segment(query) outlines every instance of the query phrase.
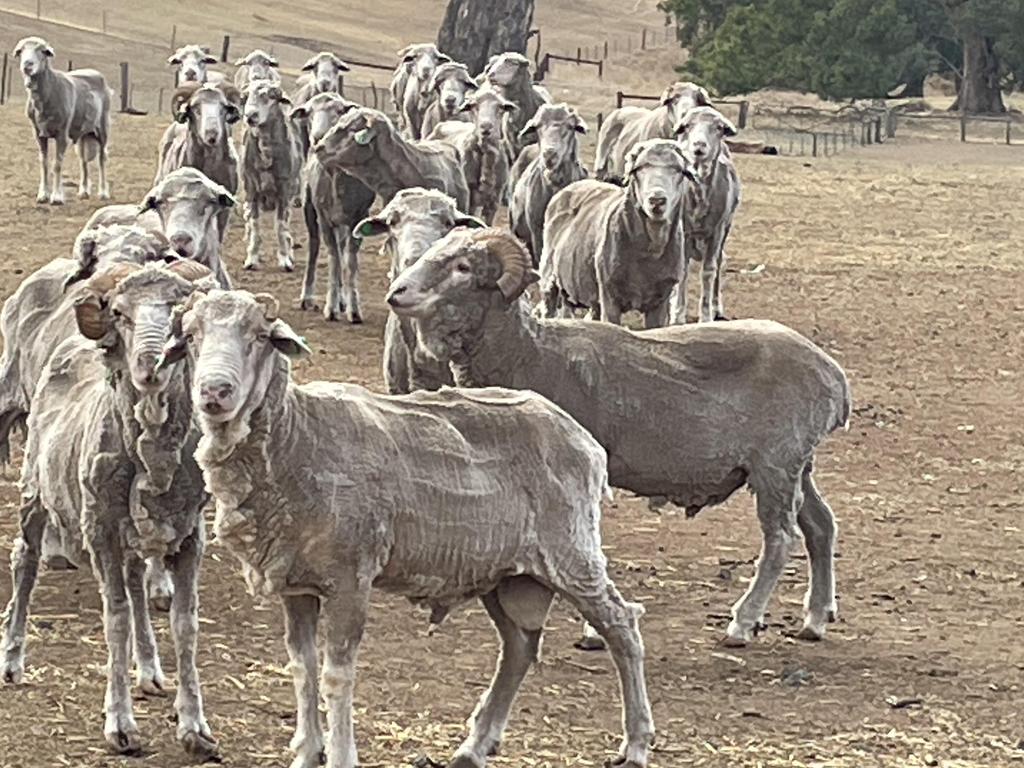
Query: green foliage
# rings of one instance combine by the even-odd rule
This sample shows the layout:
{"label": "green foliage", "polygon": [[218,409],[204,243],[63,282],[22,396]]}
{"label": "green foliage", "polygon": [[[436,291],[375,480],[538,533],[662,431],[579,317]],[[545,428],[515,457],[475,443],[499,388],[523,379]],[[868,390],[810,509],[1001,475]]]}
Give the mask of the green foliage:
{"label": "green foliage", "polygon": [[703,82],[722,95],[773,87],[812,91],[827,99],[882,97],[903,83],[917,89],[928,72],[961,74],[964,41],[981,37],[994,40],[1004,82],[1024,83],[1024,0],[663,0],[658,7],[675,18],[681,44],[690,50],[690,59],[681,71]]}

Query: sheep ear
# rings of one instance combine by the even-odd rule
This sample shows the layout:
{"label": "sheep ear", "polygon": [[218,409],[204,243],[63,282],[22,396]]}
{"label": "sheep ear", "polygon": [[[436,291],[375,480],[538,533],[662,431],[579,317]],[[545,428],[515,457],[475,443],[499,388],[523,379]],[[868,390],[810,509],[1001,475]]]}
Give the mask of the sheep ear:
{"label": "sheep ear", "polygon": [[140,205],[137,213],[138,217],[147,212],[155,209],[158,205],[159,199],[156,194],[149,194]]}
{"label": "sheep ear", "polygon": [[677,96],[672,85],[664,89],[660,97],[660,105],[670,105],[676,98]]}
{"label": "sheep ear", "polygon": [[306,103],[293,107],[290,113],[290,117],[293,119],[299,119],[304,120],[309,117],[309,102],[307,101]]}
{"label": "sheep ear", "polygon": [[55,50],[50,46],[48,45],[43,48],[43,52],[46,56],[51,58],[55,57]]}
{"label": "sheep ear", "polygon": [[316,68],[318,61],[318,56],[313,56],[304,63],[300,71],[312,71]]}
{"label": "sheep ear", "polygon": [[77,269],[66,278],[62,286],[64,293],[74,284],[92,276],[98,261],[98,245],[95,234],[88,234],[82,236],[76,244],[76,259],[78,263]]}
{"label": "sheep ear", "polygon": [[174,117],[177,123],[188,123],[190,108],[187,102],[186,102],[179,108]]}
{"label": "sheep ear", "polygon": [[237,199],[232,195],[226,191],[221,191],[217,197],[217,202],[220,207],[225,208],[233,208],[237,203]]}
{"label": "sheep ear", "polygon": [[520,131],[518,135],[520,139],[525,139],[535,135],[538,128],[538,126],[535,119],[530,119]]}
{"label": "sheep ear", "polygon": [[711,100],[707,90],[702,87],[698,87],[697,96],[695,100],[698,106],[712,106]]}
{"label": "sheep ear", "polygon": [[271,56],[268,56],[268,65],[272,68],[279,68],[279,61],[275,58]]}
{"label": "sheep ear", "polygon": [[208,54],[202,59],[202,63],[209,64],[216,64],[220,61],[215,57]]}
{"label": "sheep ear", "polygon": [[282,104],[292,105],[292,102],[288,96],[284,92],[279,90],[278,92],[277,101]]}
{"label": "sheep ear", "polygon": [[167,60],[167,65],[180,65],[182,61],[181,57],[176,54],[171,56]]}
{"label": "sheep ear", "polygon": [[518,106],[514,103],[509,102],[501,104],[501,110],[507,113],[512,113],[518,111]]}
{"label": "sheep ear", "polygon": [[271,344],[280,352],[290,358],[298,357],[304,354],[311,354],[311,350],[300,336],[286,323],[282,320],[278,319],[271,324],[270,335]]}
{"label": "sheep ear", "polygon": [[229,124],[236,124],[241,118],[241,112],[235,103],[231,102],[226,106],[226,122]]}
{"label": "sheep ear", "polygon": [[336,55],[332,55],[332,59],[336,67],[341,71],[351,71],[350,66]]}
{"label": "sheep ear", "polygon": [[574,129],[577,133],[583,134],[587,134],[588,130],[587,124],[582,118],[575,114]]}
{"label": "sheep ear", "polygon": [[383,235],[389,233],[389,228],[385,220],[378,216],[365,218],[357,224],[353,230],[354,236],[358,238],[373,237]]}
{"label": "sheep ear", "polygon": [[719,124],[724,136],[731,137],[737,136],[738,132],[734,124],[722,115],[719,119]]}
{"label": "sheep ear", "polygon": [[244,66],[248,64],[247,57],[238,59],[234,62],[234,66],[239,67]]}
{"label": "sheep ear", "polygon": [[437,59],[439,64],[447,63],[452,61],[451,57],[443,53],[439,53]]}
{"label": "sheep ear", "polygon": [[455,218],[456,226],[471,228],[486,228],[488,225],[480,219],[473,216],[462,214],[457,214]]}

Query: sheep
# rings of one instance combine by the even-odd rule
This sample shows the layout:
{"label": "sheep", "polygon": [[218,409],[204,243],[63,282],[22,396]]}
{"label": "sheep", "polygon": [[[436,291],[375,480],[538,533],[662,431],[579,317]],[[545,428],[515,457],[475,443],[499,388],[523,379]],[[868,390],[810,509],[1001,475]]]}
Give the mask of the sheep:
{"label": "sheep", "polygon": [[191,82],[204,83],[219,83],[225,81],[226,77],[223,73],[215,71],[209,69],[209,65],[218,63],[218,59],[210,53],[207,47],[194,44],[190,44],[178,48],[167,60],[167,64],[176,68],[176,84]]}
{"label": "sheep", "polygon": [[[97,159],[99,172],[98,192],[100,199],[110,199],[110,190],[106,170],[111,119],[110,106],[113,93],[108,87],[102,74],[93,69],[74,70],[66,73],[57,71],[51,66],[55,51],[41,37],[26,37],[19,41],[14,50],[14,57],[19,60],[27,94],[26,113],[32,124],[39,148],[40,166],[40,181],[36,201],[60,206],[65,200],[63,185],[63,159],[69,143],[74,143],[80,162],[79,199],[91,196],[91,183],[88,166],[93,159]],[[51,177],[49,164],[49,140],[56,144]]]}
{"label": "sheep", "polygon": [[247,254],[243,267],[248,270],[258,269],[260,263],[262,246],[259,223],[260,212],[274,212],[278,247],[278,265],[284,271],[293,272],[292,238],[289,228],[292,202],[300,190],[302,154],[297,132],[283,111],[283,106],[292,104],[279,85],[266,81],[255,81],[250,85],[244,110],[246,127],[243,139],[242,168],[242,184],[245,195],[245,222],[247,238]]}
{"label": "sheep", "polygon": [[404,131],[413,141],[425,137],[422,129],[423,119],[431,97],[433,76],[438,66],[451,61],[450,57],[440,52],[435,44],[429,43],[410,45],[398,52],[399,62],[391,84],[392,97],[400,116]]}
{"label": "sheep", "polygon": [[588,308],[595,318],[620,325],[622,312],[637,310],[644,314],[645,328],[664,326],[669,318],[670,296],[679,279],[683,263],[683,233],[681,219],[684,179],[692,173],[679,143],[669,140],[655,140],[635,145],[627,161],[627,187],[586,179],[572,183],[552,197],[545,215],[540,266],[542,307],[546,317],[575,308]]}
{"label": "sheep", "polygon": [[141,744],[128,689],[133,637],[138,683],[143,692],[162,693],[163,678],[143,587],[144,558],[164,558],[176,584],[170,623],[176,650],[178,681],[175,703],[178,740],[189,754],[204,758],[216,754],[217,747],[205,718],[195,655],[198,635],[198,575],[204,547],[203,507],[208,499],[198,467],[191,457],[196,441],[186,368],[157,372],[156,363],[171,329],[172,308],[186,300],[197,285],[214,286],[210,271],[196,262],[180,261],[168,266],[118,263],[90,278],[79,290],[73,311],[79,333],[58,345],[43,372],[33,400],[22,477],[21,531],[12,556],[13,595],[4,616],[0,679],[15,684],[23,679],[25,627],[29,601],[36,577],[44,528],[48,521],[58,529],[66,553],[78,564],[91,563],[103,596],[104,626],[109,655],[103,736],[117,753],[138,753]]}
{"label": "sheep", "polygon": [[230,280],[221,258],[220,219],[224,211],[236,205],[235,197],[222,186],[212,181],[196,168],[184,167],[168,174],[150,190],[139,205],[110,205],[96,211],[86,224],[86,228],[115,224],[138,224],[152,232],[162,233],[180,257],[198,261],[213,271],[221,287],[230,288]]}
{"label": "sheep", "polygon": [[[316,269],[321,239],[326,243],[329,253],[328,293],[324,308],[324,318],[330,321],[338,320],[344,312],[352,324],[362,323],[358,281],[360,240],[353,234],[353,227],[368,214],[376,194],[359,180],[345,173],[327,170],[314,153],[309,153],[303,173],[303,204],[308,233],[309,251],[299,308],[306,310],[315,308]],[[311,140],[319,141],[340,117],[358,106],[333,92],[316,94],[291,112],[293,119],[302,120]]]}
{"label": "sheep", "polygon": [[552,99],[546,89],[532,81],[530,60],[521,54],[512,52],[505,52],[491,57],[483,73],[483,80],[493,86],[508,100],[516,104],[518,110],[507,115],[506,134],[509,138],[512,151],[510,162],[514,162],[527,142],[522,134],[524,128],[543,104],[551,103]]}
{"label": "sheep", "polygon": [[469,205],[469,192],[462,166],[463,159],[456,148],[445,142],[425,140],[410,141],[401,136],[385,114],[368,108],[359,108],[347,112],[313,148],[319,160],[328,170],[345,172],[359,179],[378,194],[386,205],[400,189],[418,186],[442,191],[454,198],[461,211]]}
{"label": "sheep", "polygon": [[477,83],[470,75],[466,65],[455,62],[448,62],[437,67],[430,85],[430,89],[433,95],[424,115],[421,131],[423,136],[429,136],[439,123],[446,121],[455,121],[470,122],[470,118],[466,113],[459,111],[467,95],[477,89]]}
{"label": "sheep", "polygon": [[746,484],[755,495],[764,544],[754,580],[734,607],[724,642],[737,646],[746,644],[763,625],[767,601],[801,530],[809,556],[809,581],[801,639],[820,640],[836,614],[833,556],[836,528],[832,512],[817,490],[812,475],[814,451],[827,435],[848,423],[851,411],[850,385],[840,365],[809,340],[779,323],[759,320],[668,327],[640,332],[588,321],[535,319],[521,294],[538,276],[530,270],[530,254],[509,234],[491,230],[455,230],[394,281],[387,300],[393,311],[413,321],[422,354],[450,364],[458,386],[498,386],[532,390],[550,399],[579,421],[608,450],[609,484],[650,498],[655,505],[671,500],[692,516],[705,507],[721,503]]}
{"label": "sheep", "polygon": [[730,121],[713,108],[704,106],[690,110],[676,128],[676,135],[683,146],[694,173],[695,180],[686,184],[683,212],[684,242],[684,259],[681,279],[672,297],[672,321],[682,324],[687,321],[687,274],[690,261],[700,261],[702,265],[702,289],[700,315],[701,322],[725,319],[722,291],[725,254],[724,249],[740,199],[741,189],[738,175],[725,142],[726,137],[736,135],[737,131]]}
{"label": "sheep", "polygon": [[[229,84],[200,84],[193,81],[179,87],[172,98],[171,107],[175,122],[166,129],[159,146],[159,164],[154,184],[158,185],[168,174],[182,167],[193,167],[235,196],[238,189],[238,157],[230,133],[231,127],[241,119],[241,93]],[[226,207],[219,215],[219,235],[222,243],[227,232],[231,209]]]}
{"label": "sheep", "polygon": [[261,49],[255,49],[243,58],[236,60],[234,64],[237,68],[234,77],[234,83],[240,92],[245,91],[252,81],[262,80],[273,82],[280,82],[279,62],[273,55]]}
{"label": "sheep", "polygon": [[492,223],[499,207],[505,198],[509,174],[509,151],[504,133],[506,116],[517,109],[516,105],[506,99],[497,91],[487,85],[467,96],[459,112],[471,115],[473,122],[469,124],[455,121],[447,121],[439,124],[429,138],[447,141],[457,148],[463,160],[463,170],[470,193],[469,213],[480,216],[488,224]]}
{"label": "sheep", "polygon": [[[485,227],[484,222],[459,211],[454,200],[441,192],[416,187],[400,191],[377,215],[359,222],[354,229],[359,238],[388,235],[382,251],[390,256],[389,278],[393,279],[412,264],[434,243],[456,227]],[[389,394],[405,394],[418,389],[434,390],[453,383],[449,368],[417,355],[412,323],[389,312],[384,332],[383,376]]]}
{"label": "sheep", "polygon": [[341,93],[341,88],[343,73],[350,71],[350,66],[334,53],[322,51],[307,60],[301,70],[307,74],[300,77],[297,83],[299,90],[292,96],[296,104],[301,104],[307,101],[318,93]]}
{"label": "sheep", "polygon": [[534,138],[537,142],[536,154],[524,149],[520,158],[532,157],[521,172],[513,171],[514,182],[509,209],[510,228],[527,246],[537,266],[543,247],[543,232],[545,212],[552,197],[559,191],[572,183],[587,178],[587,171],[580,161],[578,135],[587,133],[587,126],[574,109],[564,103],[542,105],[521,131],[521,138]]}
{"label": "sheep", "polygon": [[693,107],[711,105],[707,91],[702,87],[691,82],[676,82],[665,89],[661,96],[659,105],[652,109],[629,106],[621,107],[611,112],[600,128],[595,166],[596,179],[613,182],[620,181],[624,178],[627,154],[636,144],[657,138],[668,139],[673,138],[675,128],[686,113]]}
{"label": "sheep", "polygon": [[[469,735],[448,764],[449,768],[481,768],[498,747],[517,688],[538,654],[547,611],[554,593],[568,599],[605,637],[620,675],[625,733],[617,765],[646,767],[654,730],[643,673],[643,645],[637,624],[643,608],[624,600],[608,576],[600,542],[600,501],[606,490],[606,455],[593,438],[564,412],[537,395],[496,389],[467,392],[452,389],[404,396],[379,395],[355,385],[320,382],[298,387],[291,380],[289,358],[309,352],[303,341],[277,315],[277,303],[270,295],[214,291],[185,305],[180,337],[167,342],[163,359],[170,362],[187,355],[193,363],[192,389],[202,436],[195,456],[215,501],[215,537],[239,560],[250,593],[281,596],[286,613],[286,638],[297,697],[294,768],[318,767],[324,746],[317,707],[317,623],[323,624],[322,688],[330,733],[325,755],[328,768],[353,768],[357,763],[352,714],[356,657],[373,586],[430,606],[433,624],[470,597],[480,597],[502,641],[497,671],[472,718]],[[323,449],[315,466],[308,462],[310,444]]]}

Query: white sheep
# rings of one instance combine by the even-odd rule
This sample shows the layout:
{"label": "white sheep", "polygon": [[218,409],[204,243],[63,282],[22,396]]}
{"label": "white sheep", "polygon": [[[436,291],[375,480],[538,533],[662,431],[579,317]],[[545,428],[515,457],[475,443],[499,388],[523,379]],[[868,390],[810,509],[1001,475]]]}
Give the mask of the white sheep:
{"label": "white sheep", "polygon": [[261,49],[255,49],[242,58],[235,61],[236,71],[234,77],[235,86],[241,91],[245,91],[251,82],[259,80],[274,82],[280,82],[279,62],[273,55]]}
{"label": "white sheep", "polygon": [[390,86],[393,100],[398,111],[404,132],[413,140],[423,138],[422,126],[424,115],[431,100],[433,77],[438,66],[451,61],[450,57],[440,52],[435,44],[429,43],[409,45],[398,52],[399,61]]}
{"label": "white sheep", "polygon": [[[18,60],[27,93],[26,113],[32,123],[40,153],[40,182],[36,200],[56,205],[64,203],[63,176],[63,159],[69,144],[74,144],[80,160],[79,198],[88,198],[92,193],[88,165],[95,158],[99,164],[99,199],[110,199],[110,190],[106,172],[110,134],[110,107],[113,94],[101,73],[93,69],[74,70],[66,73],[55,70],[51,64],[55,53],[52,47],[39,37],[27,37],[19,41],[14,50],[14,57]],[[49,165],[49,143],[53,139],[55,146],[52,174]]]}
{"label": "white sheep", "polygon": [[818,491],[812,477],[814,454],[827,435],[849,423],[852,397],[846,375],[838,363],[809,340],[787,327],[768,321],[746,321],[667,327],[637,333],[601,322],[535,320],[521,294],[535,279],[529,254],[511,235],[493,230],[457,230],[439,242],[394,281],[387,301],[394,312],[413,321],[421,355],[451,365],[458,386],[502,386],[539,392],[577,419],[607,450],[610,483],[661,503],[671,501],[691,515],[722,502],[746,484],[754,494],[764,542],[755,575],[743,597],[734,605],[724,641],[729,645],[745,645],[763,625],[766,608],[774,587],[801,532],[808,552],[810,578],[801,639],[820,640],[837,612],[833,558],[837,527],[831,510]]}
{"label": "white sheep", "polygon": [[439,123],[452,120],[469,122],[471,117],[460,111],[467,95],[477,89],[477,83],[470,75],[465,64],[454,62],[447,62],[437,67],[430,85],[432,97],[424,116],[421,130],[422,136],[429,136]]}
{"label": "white sheep", "polygon": [[219,83],[227,79],[223,73],[208,69],[210,65],[217,64],[219,60],[211,54],[207,47],[194,44],[188,44],[177,49],[167,60],[167,64],[176,68],[177,84],[193,82],[203,84],[208,82]]}
{"label": "white sheep", "polygon": [[545,88],[533,82],[530,60],[519,53],[507,52],[490,57],[481,79],[496,89],[508,100],[518,106],[516,111],[508,113],[506,130],[511,150],[510,162],[514,162],[530,138],[529,134],[523,134],[523,130],[542,105],[552,101],[551,96]]}
{"label": "white sheep", "polygon": [[[254,594],[281,596],[286,610],[286,637],[298,702],[294,768],[316,768],[324,748],[317,704],[317,623],[323,624],[321,691],[326,701],[330,735],[326,748],[327,768],[353,768],[357,763],[353,716],[356,658],[374,586],[430,606],[433,623],[469,598],[480,597],[502,640],[497,672],[471,719],[470,733],[448,764],[449,768],[481,768],[499,746],[515,693],[537,655],[549,605],[555,593],[570,601],[605,637],[621,678],[625,734],[616,765],[646,767],[654,730],[643,676],[643,647],[637,623],[643,609],[625,601],[608,577],[600,542],[600,502],[606,490],[605,453],[589,434],[562,411],[534,393],[446,390],[402,396],[377,395],[357,386],[320,382],[297,387],[291,380],[288,359],[308,351],[300,338],[279,318],[273,297],[215,290],[184,307],[181,338],[167,344],[165,361],[188,355],[193,362],[193,394],[203,435],[196,456],[216,503],[215,536],[240,560],[247,584]],[[314,465],[307,461],[312,444],[321,449]]]}

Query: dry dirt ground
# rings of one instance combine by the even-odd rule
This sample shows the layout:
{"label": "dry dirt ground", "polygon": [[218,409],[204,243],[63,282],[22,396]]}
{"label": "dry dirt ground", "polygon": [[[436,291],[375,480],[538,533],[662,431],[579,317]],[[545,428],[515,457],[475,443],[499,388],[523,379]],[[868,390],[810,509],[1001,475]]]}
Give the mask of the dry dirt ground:
{"label": "dry dirt ground", "polygon": [[[834,435],[820,450],[816,473],[841,523],[837,568],[841,617],[819,645],[796,642],[806,563],[798,554],[778,587],[767,634],[749,649],[727,652],[718,646],[729,606],[744,588],[760,543],[750,497],[744,493],[691,521],[675,511],[650,512],[644,503],[620,493],[605,509],[604,535],[615,578],[625,593],[644,602],[650,692],[659,731],[654,766],[1000,766],[1024,764],[1024,650],[1024,572],[1021,565],[1024,353],[1024,220],[1024,149],[904,142],[822,160],[741,157],[746,196],[730,246],[733,268],[726,294],[730,315],[779,319],[808,335],[843,363],[852,382],[856,405],[850,431]],[[136,706],[147,747],[145,756],[127,759],[107,755],[100,734],[105,659],[99,599],[89,574],[43,573],[34,601],[26,685],[0,690],[0,767],[13,768],[186,765],[174,738],[171,699],[137,699]],[[357,731],[363,766],[406,766],[420,754],[443,761],[459,741],[467,717],[492,670],[497,646],[483,611],[471,604],[428,638],[426,616],[402,601],[379,595],[360,659]],[[293,703],[278,606],[254,604],[229,556],[212,546],[203,573],[200,661],[210,719],[228,767],[287,766]],[[616,747],[619,728],[617,685],[607,656],[574,651],[575,620],[560,606],[551,618],[543,663],[527,678],[497,766],[600,766]],[[73,202],[59,209],[34,204],[36,158],[27,126],[17,108],[0,108],[0,295],[8,296],[28,272],[68,249],[96,202]],[[379,387],[385,265],[371,242],[364,251],[365,326],[353,327],[295,311],[300,273],[241,272],[241,227],[236,223],[229,240],[227,263],[243,288],[273,291],[281,299],[287,318],[309,339],[315,355],[295,369],[299,379],[330,378]],[[117,201],[138,201],[148,187],[161,123],[155,119],[117,117],[111,174]],[[16,467],[0,486],[0,551],[8,552],[16,532]],[[171,659],[166,619],[156,619],[167,667]],[[0,602],[11,594],[7,579],[0,579]]]}

